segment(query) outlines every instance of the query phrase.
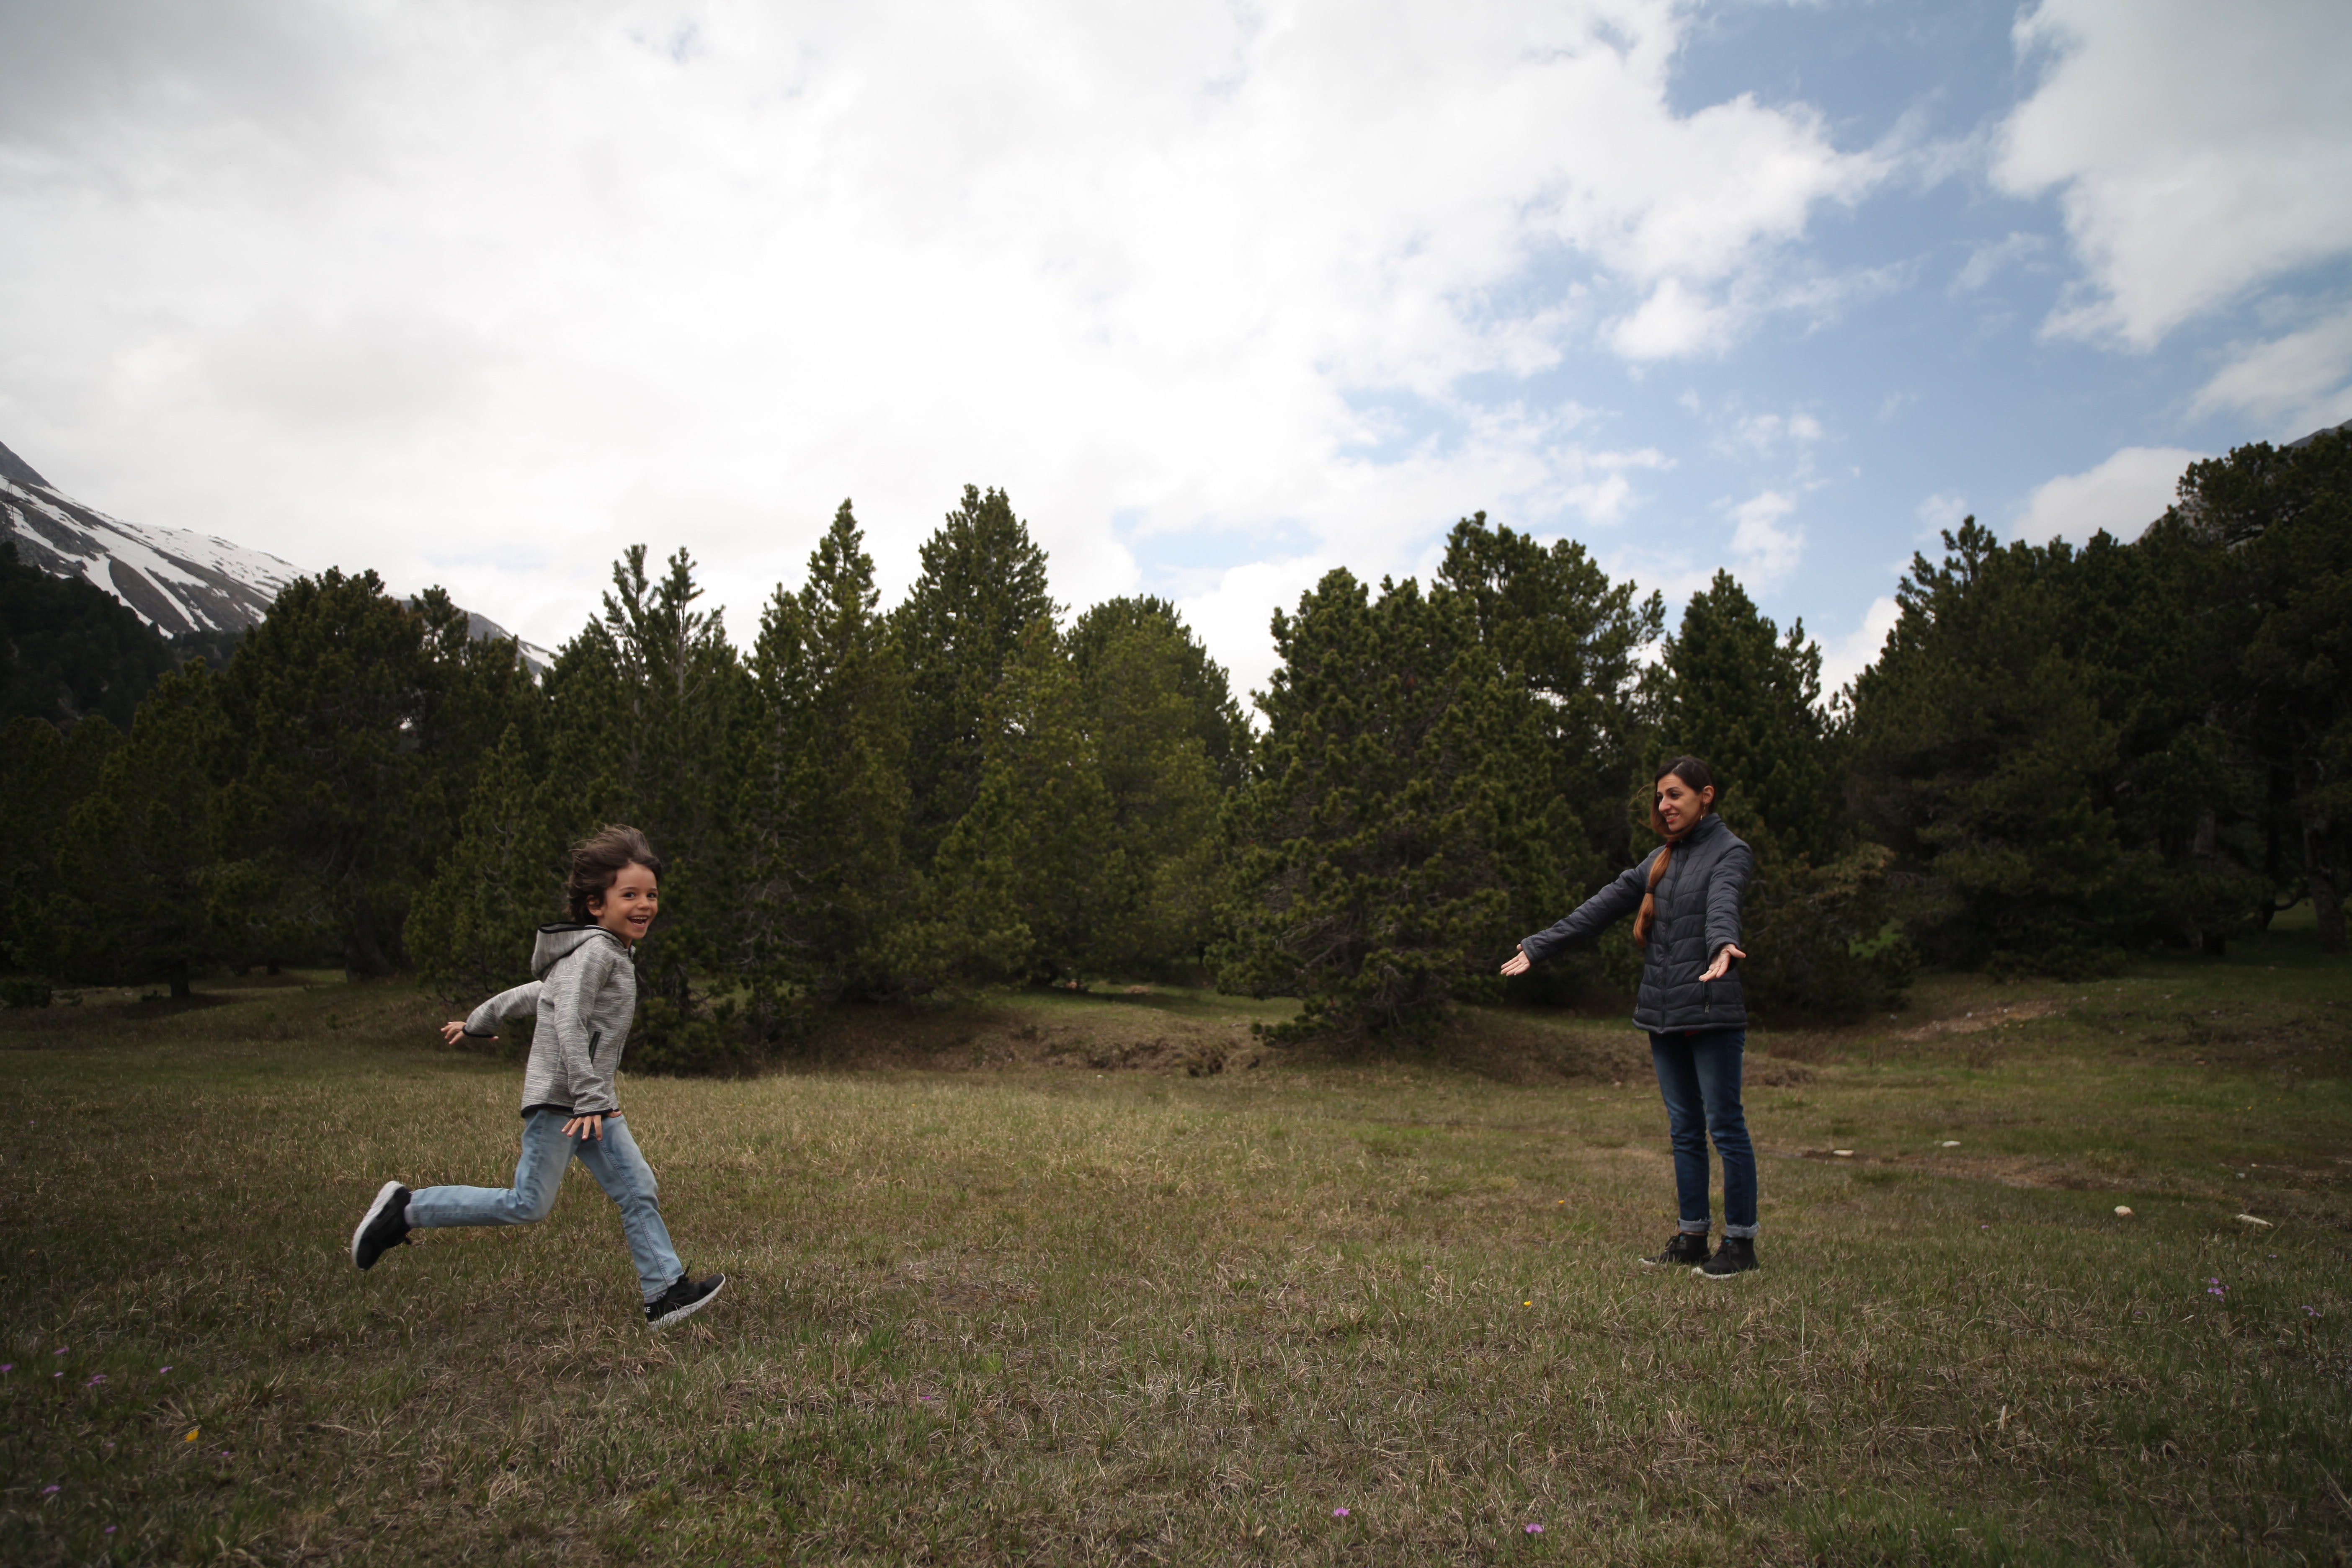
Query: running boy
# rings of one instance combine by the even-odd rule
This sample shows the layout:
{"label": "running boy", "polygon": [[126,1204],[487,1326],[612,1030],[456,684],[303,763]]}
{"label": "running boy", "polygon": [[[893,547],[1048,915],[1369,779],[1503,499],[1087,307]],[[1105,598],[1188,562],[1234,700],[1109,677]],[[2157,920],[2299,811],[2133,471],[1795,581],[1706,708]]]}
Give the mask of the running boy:
{"label": "running boy", "polygon": [[453,1045],[461,1035],[494,1038],[499,1023],[535,1016],[536,1025],[523,1086],[521,1152],[510,1189],[438,1185],[414,1192],[396,1180],[386,1182],[352,1237],[352,1259],[363,1271],[417,1227],[532,1224],[547,1216],[572,1158],[582,1161],[618,1207],[640,1280],[648,1327],[662,1328],[693,1314],[714,1299],[725,1282],[724,1274],[690,1281],[677,1257],[658,1208],[656,1184],[615,1104],[613,1079],[635,1015],[635,984],[630,952],[657,914],[661,861],[636,828],[611,825],[573,849],[567,889],[572,921],[540,927],[532,960],[533,982],[500,994],[442,1030]]}

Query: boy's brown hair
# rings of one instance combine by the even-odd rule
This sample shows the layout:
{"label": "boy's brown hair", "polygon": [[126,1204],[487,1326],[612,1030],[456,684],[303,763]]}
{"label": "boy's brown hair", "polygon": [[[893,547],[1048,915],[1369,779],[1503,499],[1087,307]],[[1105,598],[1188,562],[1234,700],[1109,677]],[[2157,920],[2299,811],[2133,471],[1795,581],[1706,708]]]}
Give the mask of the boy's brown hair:
{"label": "boy's brown hair", "polygon": [[628,825],[608,825],[573,847],[566,887],[569,911],[572,921],[584,923],[594,920],[590,908],[591,900],[601,901],[623,870],[632,864],[642,864],[658,879],[664,872],[664,864],[642,832]]}

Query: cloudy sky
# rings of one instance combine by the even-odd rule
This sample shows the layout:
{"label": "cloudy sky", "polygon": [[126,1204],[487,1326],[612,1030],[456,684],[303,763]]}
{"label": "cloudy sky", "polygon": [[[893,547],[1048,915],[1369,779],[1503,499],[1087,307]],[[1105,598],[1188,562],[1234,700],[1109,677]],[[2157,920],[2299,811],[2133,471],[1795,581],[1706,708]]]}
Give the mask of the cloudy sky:
{"label": "cloudy sky", "polygon": [[1175,598],[1245,686],[1265,678],[1267,616],[1329,567],[1425,575],[1450,521],[1466,512],[1588,543],[1612,570],[1676,598],[1727,566],[1782,623],[1801,616],[1843,676],[1874,653],[1908,556],[1969,511],[2017,536],[2137,531],[2190,458],[2352,418],[2352,6],[2336,0],[1871,0],[1442,4],[990,0],[958,5],[217,0],[13,0],[0,16],[0,437],[75,498],[130,520],[217,533],[311,568],[374,566],[400,588],[434,582],[543,644],[576,630],[622,547],[689,548],[740,638],[848,495],[894,598],[916,571],[916,548],[967,482],[1004,487],[1049,551],[1063,601],[1150,591]]}

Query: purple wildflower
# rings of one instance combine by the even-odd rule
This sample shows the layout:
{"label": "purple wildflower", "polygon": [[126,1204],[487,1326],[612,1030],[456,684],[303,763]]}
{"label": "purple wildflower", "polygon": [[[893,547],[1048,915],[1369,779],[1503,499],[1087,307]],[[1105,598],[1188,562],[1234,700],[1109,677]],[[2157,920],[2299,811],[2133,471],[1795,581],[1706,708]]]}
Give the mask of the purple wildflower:
{"label": "purple wildflower", "polygon": [[103,1533],[109,1535],[115,1534],[117,1527],[110,1525],[104,1528]]}
{"label": "purple wildflower", "polygon": [[87,1382],[85,1386],[95,1386],[107,1381],[107,1374],[100,1373],[93,1374]]}
{"label": "purple wildflower", "polygon": [[2316,1317],[2320,1315],[2316,1309],[2307,1305],[2300,1307],[2308,1316]]}
{"label": "purple wildflower", "polygon": [[1529,1523],[1525,1528],[1526,1533],[1532,1535],[1542,1533],[1544,1527],[1538,1523]]}
{"label": "purple wildflower", "polygon": [[1343,1506],[1333,1509],[1333,1518],[1344,1518],[1349,1517],[1350,1510]]}
{"label": "purple wildflower", "polygon": [[166,1365],[159,1369],[159,1374],[168,1374],[173,1370],[173,1366]]}
{"label": "purple wildflower", "polygon": [[0,1363],[0,1373],[13,1373],[15,1369],[14,1363]]}
{"label": "purple wildflower", "polygon": [[41,1495],[46,1497],[58,1493],[61,1487],[58,1484],[52,1484],[44,1488]]}

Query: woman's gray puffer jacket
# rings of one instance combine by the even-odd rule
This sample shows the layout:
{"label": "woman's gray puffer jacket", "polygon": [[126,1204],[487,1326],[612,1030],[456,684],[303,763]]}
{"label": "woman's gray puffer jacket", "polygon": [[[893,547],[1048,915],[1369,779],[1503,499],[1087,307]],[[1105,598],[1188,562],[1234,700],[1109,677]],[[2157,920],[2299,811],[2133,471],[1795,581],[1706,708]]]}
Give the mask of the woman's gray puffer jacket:
{"label": "woman's gray puffer jacket", "polygon": [[636,994],[635,970],[625,944],[615,934],[596,924],[561,922],[539,927],[531,965],[536,980],[492,997],[473,1011],[465,1024],[465,1033],[478,1037],[496,1035],[499,1024],[535,1016],[536,1023],[522,1092],[522,1111],[553,1108],[579,1115],[610,1115],[617,1110],[613,1079],[633,1022]]}
{"label": "woman's gray puffer jacket", "polygon": [[[1740,939],[1742,902],[1754,869],[1753,851],[1710,812],[1684,837],[1655,889],[1654,916],[1633,1022],[1652,1033],[1746,1026],[1747,1018],[1738,960],[1723,977],[1710,984],[1700,979],[1719,949]],[[1520,945],[1531,963],[1538,963],[1580,937],[1595,936],[1612,922],[1638,910],[1645,893],[1649,868],[1663,847],[1603,888],[1556,925],[1524,940]]]}

